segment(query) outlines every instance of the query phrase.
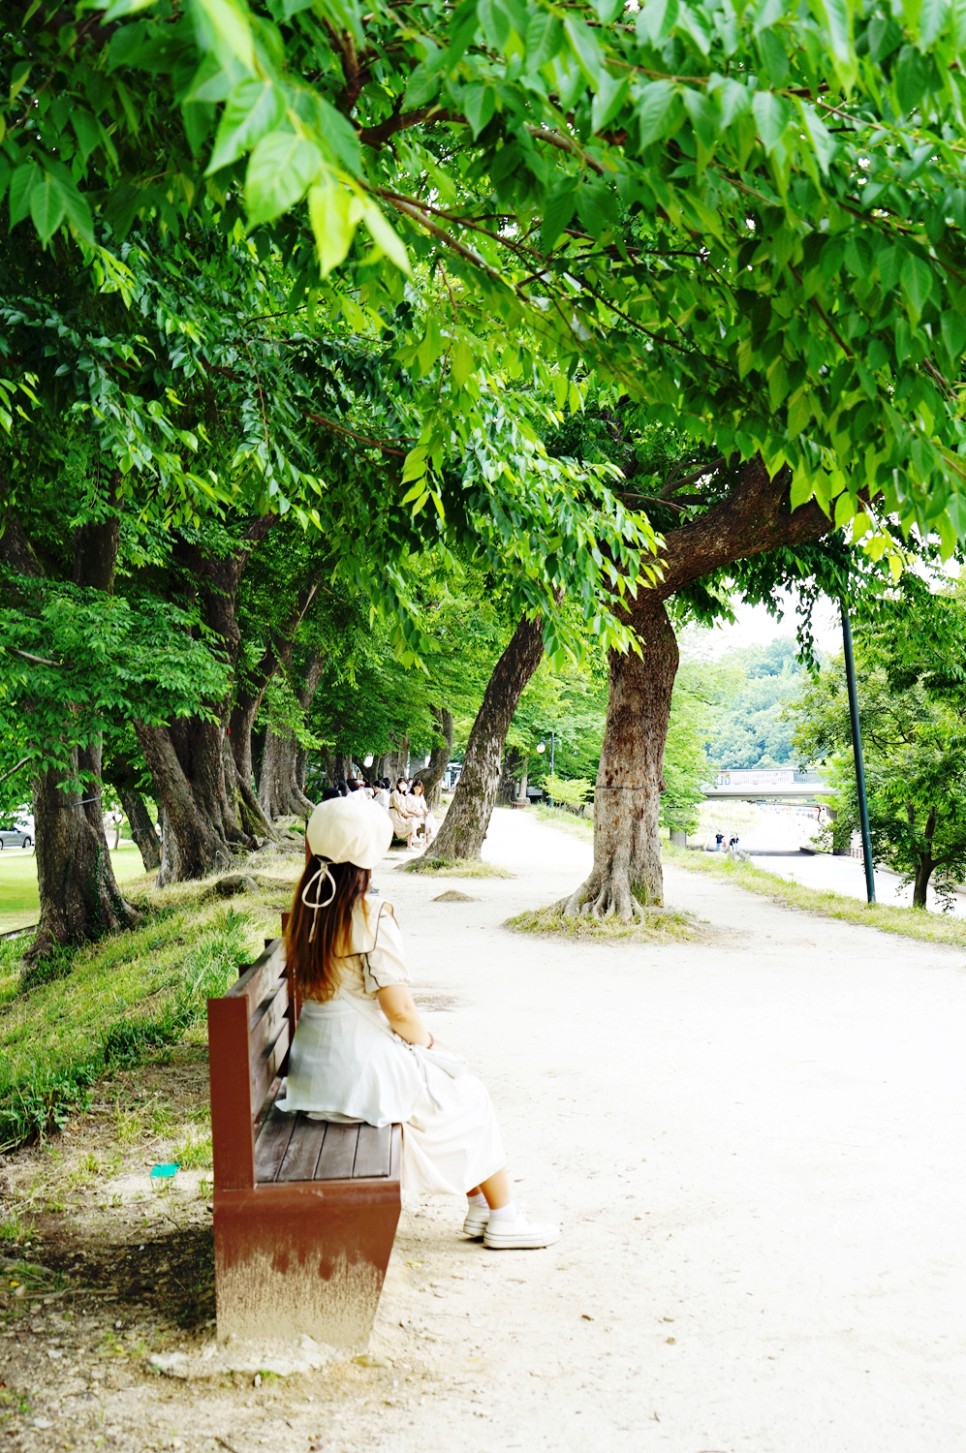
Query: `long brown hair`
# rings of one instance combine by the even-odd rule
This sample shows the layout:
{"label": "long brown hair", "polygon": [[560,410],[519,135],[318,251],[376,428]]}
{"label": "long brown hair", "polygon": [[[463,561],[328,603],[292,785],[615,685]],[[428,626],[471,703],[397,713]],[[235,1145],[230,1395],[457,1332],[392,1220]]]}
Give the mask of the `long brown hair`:
{"label": "long brown hair", "polygon": [[[286,957],[302,996],[325,1001],[335,994],[339,981],[337,958],[347,952],[350,942],[350,922],[354,905],[368,893],[372,870],[360,868],[350,863],[332,863],[314,854],[309,860],[296,888],[285,934]],[[331,903],[316,910],[302,902],[307,884],[326,866],[335,884],[335,892]],[[324,877],[314,884],[308,895],[310,903],[317,897],[326,898],[332,887]],[[314,938],[310,935],[315,921]]]}

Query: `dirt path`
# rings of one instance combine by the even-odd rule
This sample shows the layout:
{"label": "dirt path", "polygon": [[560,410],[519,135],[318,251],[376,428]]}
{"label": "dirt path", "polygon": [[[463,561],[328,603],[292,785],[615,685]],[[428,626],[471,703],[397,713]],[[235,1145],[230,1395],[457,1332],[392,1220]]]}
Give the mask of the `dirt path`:
{"label": "dirt path", "polygon": [[[792,912],[703,876],[669,872],[668,898],[714,925],[711,942],[660,947],[576,945],[510,934],[500,926],[508,914],[559,898],[587,869],[589,845],[524,814],[497,813],[487,855],[520,874],[513,880],[442,881],[383,871],[376,881],[397,905],[433,1030],[466,1051],[494,1094],[524,1205],[562,1219],[563,1238],[545,1253],[492,1254],[457,1237],[458,1209],[430,1201],[405,1210],[369,1357],[278,1380],[216,1370],[206,1332],[166,1334],[152,1323],[137,1354],[95,1365],[65,1321],[51,1346],[54,1311],[40,1321],[28,1359],[21,1336],[8,1337],[8,1389],[34,1372],[29,1410],[10,1419],[14,1449],[157,1449],[351,1453],[497,1453],[501,1448],[625,1453],[955,1453],[966,1423],[966,1180],[962,1155],[966,1085],[966,962],[961,951],[911,942]],[[446,904],[433,899],[455,885],[478,901]],[[168,1377],[148,1369],[159,1345],[170,1356]],[[97,1310],[85,1309],[87,1337],[98,1332]],[[70,1376],[50,1381],[66,1354]]]}

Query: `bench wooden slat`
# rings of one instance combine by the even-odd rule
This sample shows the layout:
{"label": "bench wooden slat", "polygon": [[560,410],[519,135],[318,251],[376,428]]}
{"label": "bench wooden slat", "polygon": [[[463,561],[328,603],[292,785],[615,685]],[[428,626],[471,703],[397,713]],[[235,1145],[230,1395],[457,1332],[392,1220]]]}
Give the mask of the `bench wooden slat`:
{"label": "bench wooden slat", "polygon": [[255,1144],[255,1178],[257,1183],[270,1183],[276,1180],[278,1171],[290,1143],[296,1123],[296,1116],[280,1111],[274,1102],[259,1129]]}
{"label": "bench wooden slat", "polygon": [[321,1153],[327,1127],[326,1122],[310,1120],[298,1115],[296,1126],[277,1173],[276,1182],[313,1181],[316,1177],[316,1168]]}
{"label": "bench wooden slat", "polygon": [[368,1125],[360,1125],[358,1145],[353,1173],[354,1177],[388,1177],[390,1173],[391,1145],[391,1126],[376,1127]]}
{"label": "bench wooden slat", "polygon": [[329,1128],[316,1171],[317,1180],[351,1179],[353,1175],[358,1139],[358,1126],[331,1123]]}
{"label": "bench wooden slat", "polygon": [[291,1018],[289,1010],[289,998],[286,980],[284,975],[277,980],[271,997],[264,1000],[257,1008],[251,1024],[250,1032],[254,1054],[264,1053],[270,1045],[274,1044],[283,1021]]}
{"label": "bench wooden slat", "polygon": [[282,1024],[274,1044],[257,1059],[253,1055],[251,1063],[251,1098],[252,1110],[251,1117],[253,1122],[262,1106],[275,1078],[284,1072],[291,1038],[291,1028],[286,1018]]}
{"label": "bench wooden slat", "polygon": [[241,974],[224,997],[244,998],[248,1001],[252,1019],[257,1016],[264,1002],[274,997],[275,983],[285,976],[284,942],[281,938],[273,939],[263,954]]}

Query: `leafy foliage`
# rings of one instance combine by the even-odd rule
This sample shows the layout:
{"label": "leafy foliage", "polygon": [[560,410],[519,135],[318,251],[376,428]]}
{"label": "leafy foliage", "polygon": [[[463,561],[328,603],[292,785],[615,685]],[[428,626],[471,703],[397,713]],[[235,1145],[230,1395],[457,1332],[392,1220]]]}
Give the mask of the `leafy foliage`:
{"label": "leafy foliage", "polygon": [[[961,645],[955,656],[947,654],[952,635],[961,643],[966,626],[966,608],[961,591],[931,593],[910,582],[912,600],[899,598],[879,605],[872,620],[855,622],[854,633],[872,846],[875,860],[895,868],[914,884],[915,906],[926,907],[926,890],[934,876],[940,896],[966,877],[966,701],[961,668]],[[848,831],[857,830],[858,814],[844,673],[839,661],[821,672],[805,694],[795,741],[811,757],[828,756],[836,793],[835,802]]]}
{"label": "leafy foliage", "polygon": [[[343,302],[357,327],[385,327],[382,299],[405,297],[410,275],[438,301],[396,331],[395,357],[414,379],[432,381],[447,409],[428,412],[403,468],[415,502],[439,496],[453,432],[445,415],[473,417],[493,380],[550,378],[557,357],[599,368],[669,421],[723,452],[791,467],[795,502],[816,492],[840,522],[861,511],[870,498],[952,541],[966,526],[962,497],[962,422],[956,385],[963,355],[964,79],[958,61],[966,37],[961,7],[935,4],[884,11],[874,0],[736,9],[729,0],[649,1],[637,10],[581,0],[566,9],[511,0],[430,0],[405,14],[348,0],[322,8],[287,0],[124,0],[67,7],[39,0],[22,26],[4,27],[9,69],[0,185],[13,224],[52,246],[62,233],[104,264],[107,241],[156,216],[172,237],[187,237],[196,213],[215,207],[226,238],[246,219],[259,243],[274,238],[301,294],[319,293],[331,315]],[[564,371],[553,380],[561,408],[575,384]]]}

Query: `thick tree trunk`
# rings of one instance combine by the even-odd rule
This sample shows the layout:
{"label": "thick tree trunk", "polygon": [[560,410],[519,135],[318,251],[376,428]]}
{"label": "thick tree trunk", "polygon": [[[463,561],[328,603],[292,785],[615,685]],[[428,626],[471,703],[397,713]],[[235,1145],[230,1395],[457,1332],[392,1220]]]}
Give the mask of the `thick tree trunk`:
{"label": "thick tree trunk", "polygon": [[[36,831],[36,856],[41,910],[37,934],[27,957],[31,959],[43,958],[59,945],[77,945],[129,927],[138,920],[136,912],[125,900],[115,880],[104,830],[99,786],[66,792],[60,786],[61,772],[49,771],[35,782],[33,803]],[[79,772],[95,770],[97,754],[77,753],[75,761]]]}
{"label": "thick tree trunk", "polygon": [[496,666],[485,691],[483,701],[470,734],[461,775],[448,812],[427,856],[445,860],[478,860],[500,786],[502,755],[507,733],[523,690],[535,672],[543,655],[542,621],[523,619]]}
{"label": "thick tree trunk", "polygon": [[583,885],[559,906],[566,913],[614,914],[625,921],[640,915],[642,906],[663,904],[663,884],[658,823],[663,761],[673,687],[679,659],[676,637],[663,603],[651,594],[646,609],[635,614],[635,626],[644,655],[611,653],[609,710],[595,796],[593,871]]}
{"label": "thick tree trunk", "polygon": [[[595,862],[590,878],[560,906],[568,913],[638,915],[642,902],[661,903],[663,896],[658,825],[661,763],[667,732],[673,676],[668,618],[654,608],[684,587],[721,568],[776,548],[815,541],[831,530],[833,524],[814,501],[793,512],[788,507],[788,471],[771,477],[759,459],[744,464],[729,494],[701,516],[665,533],[665,547],[661,556],[662,580],[650,590],[641,590],[628,608],[629,618],[645,649],[644,661],[612,661],[610,698],[595,806]],[[649,662],[646,642],[656,630],[658,639]],[[636,724],[628,703],[638,702],[643,713]],[[643,680],[653,669],[658,677],[652,685]]]}
{"label": "thick tree trunk", "polygon": [[130,826],[133,840],[139,849],[145,871],[155,871],[161,866],[161,851],[158,837],[153,821],[141,794],[133,788],[119,788],[118,793]]}
{"label": "thick tree trunk", "polygon": [[435,812],[439,809],[442,793],[442,781],[452,754],[454,727],[452,714],[445,708],[431,708],[438,735],[433,745],[428,765],[416,773],[414,779],[423,783],[428,810]]}
{"label": "thick tree trunk", "polygon": [[[162,855],[158,886],[204,876],[229,866],[233,848],[253,848],[257,843],[249,824],[260,815],[249,783],[248,803],[228,741],[230,701],[219,703],[217,720],[199,717],[180,719],[165,727],[136,723],[136,733],[152,776],[163,824]],[[208,557],[197,546],[181,543],[179,553],[182,565],[199,590],[207,625],[220,637],[221,648],[230,662],[236,662],[241,638],[236,613],[238,590],[254,542],[264,538],[277,518],[266,515],[248,525],[243,543],[232,556]]]}
{"label": "thick tree trunk", "polygon": [[[201,877],[230,866],[233,842],[229,826],[220,731],[216,723],[197,723],[193,720],[171,728],[136,725],[137,736],[150,771],[162,813],[163,836],[158,886]],[[190,725],[209,729],[193,743]]]}
{"label": "thick tree trunk", "polygon": [[[266,732],[259,779],[259,803],[267,818],[272,819],[288,816],[307,817],[315,806],[303,790],[305,756],[292,733],[276,733],[269,728]],[[323,665],[323,657],[317,653],[312,655],[305,670],[301,688],[296,694],[303,711],[307,715],[318,687]]]}

